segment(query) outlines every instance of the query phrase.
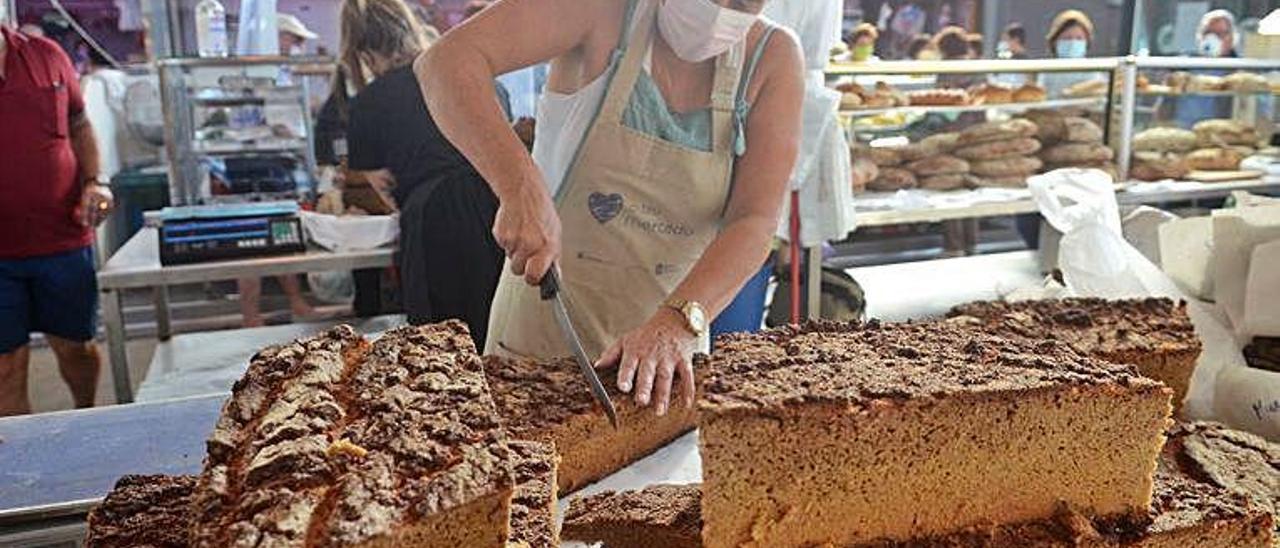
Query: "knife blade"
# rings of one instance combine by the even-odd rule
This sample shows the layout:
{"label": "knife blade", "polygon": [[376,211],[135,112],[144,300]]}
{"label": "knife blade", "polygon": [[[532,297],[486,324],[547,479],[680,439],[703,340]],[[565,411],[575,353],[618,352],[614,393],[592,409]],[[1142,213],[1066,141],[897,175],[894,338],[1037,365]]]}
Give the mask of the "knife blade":
{"label": "knife blade", "polygon": [[541,300],[549,301],[553,309],[553,314],[561,332],[573,353],[576,362],[594,397],[603,408],[611,424],[615,429],[619,427],[616,409],[594,368],[594,367],[583,346],[579,335],[569,316],[563,297],[555,265],[552,265],[540,283]]}

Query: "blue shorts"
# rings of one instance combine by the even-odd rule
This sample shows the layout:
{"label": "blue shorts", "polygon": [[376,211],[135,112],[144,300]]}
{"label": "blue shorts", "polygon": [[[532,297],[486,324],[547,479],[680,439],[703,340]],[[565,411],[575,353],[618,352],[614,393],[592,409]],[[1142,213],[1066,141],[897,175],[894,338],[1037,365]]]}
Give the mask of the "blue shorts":
{"label": "blue shorts", "polygon": [[81,342],[93,339],[96,329],[97,289],[92,248],[86,247],[67,252],[20,259],[0,259],[0,354],[7,354],[27,344],[31,332],[39,332],[65,339]]}

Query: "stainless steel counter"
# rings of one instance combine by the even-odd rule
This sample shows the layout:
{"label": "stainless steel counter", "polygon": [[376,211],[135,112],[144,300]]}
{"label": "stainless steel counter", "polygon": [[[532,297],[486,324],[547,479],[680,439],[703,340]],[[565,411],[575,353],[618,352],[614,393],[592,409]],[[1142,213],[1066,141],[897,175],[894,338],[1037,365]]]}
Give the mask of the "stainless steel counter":
{"label": "stainless steel counter", "polygon": [[110,490],[120,476],[128,474],[190,474],[199,472],[205,451],[204,443],[216,420],[226,394],[195,398],[67,411],[0,419],[0,535],[23,524],[84,513]]}

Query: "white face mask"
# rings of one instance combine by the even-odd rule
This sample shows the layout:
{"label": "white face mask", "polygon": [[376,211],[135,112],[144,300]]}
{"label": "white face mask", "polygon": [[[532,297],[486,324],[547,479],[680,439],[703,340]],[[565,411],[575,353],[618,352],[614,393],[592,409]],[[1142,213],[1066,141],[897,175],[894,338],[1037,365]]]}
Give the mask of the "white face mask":
{"label": "white face mask", "polygon": [[658,24],[661,34],[677,56],[686,62],[701,62],[722,54],[744,39],[758,18],[756,15],[719,6],[710,0],[666,0],[659,9]]}
{"label": "white face mask", "polygon": [[1205,34],[1200,41],[1199,47],[1201,55],[1208,57],[1217,57],[1221,56],[1223,47],[1223,42],[1220,37],[1215,34]]}

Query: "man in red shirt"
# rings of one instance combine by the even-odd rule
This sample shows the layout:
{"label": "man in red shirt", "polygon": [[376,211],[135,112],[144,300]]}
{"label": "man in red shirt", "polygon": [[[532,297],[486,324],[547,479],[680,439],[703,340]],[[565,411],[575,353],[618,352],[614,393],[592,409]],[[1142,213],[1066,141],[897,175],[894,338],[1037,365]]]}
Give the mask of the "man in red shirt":
{"label": "man in red shirt", "polygon": [[30,332],[43,332],[57,358],[61,375],[70,389],[77,407],[93,406],[101,361],[94,343],[97,291],[91,247],[94,227],[103,220],[112,207],[111,193],[99,179],[99,161],[92,128],[86,117],[75,70],[66,54],[51,40],[24,35],[0,23],[0,162],[0,416],[31,412],[26,390]]}

